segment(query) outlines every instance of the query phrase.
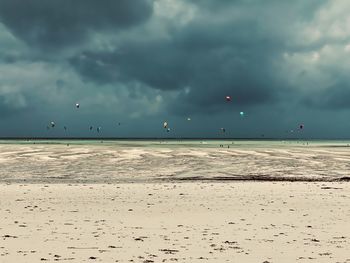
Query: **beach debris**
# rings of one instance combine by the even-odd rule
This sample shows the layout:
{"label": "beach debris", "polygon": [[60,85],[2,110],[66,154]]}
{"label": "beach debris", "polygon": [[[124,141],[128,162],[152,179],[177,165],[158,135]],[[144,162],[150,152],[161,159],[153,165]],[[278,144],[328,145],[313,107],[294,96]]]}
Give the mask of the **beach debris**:
{"label": "beach debris", "polygon": [[166,254],[174,254],[178,252],[179,252],[179,250],[173,249],[159,249],[159,251],[164,252]]}
{"label": "beach debris", "polygon": [[232,100],[231,96],[227,95],[225,98],[227,102],[231,102]]}
{"label": "beach debris", "polygon": [[117,248],[117,247],[113,245],[109,245],[108,248]]}
{"label": "beach debris", "polygon": [[11,235],[7,234],[1,237],[6,238],[19,238],[17,236],[13,236]]}

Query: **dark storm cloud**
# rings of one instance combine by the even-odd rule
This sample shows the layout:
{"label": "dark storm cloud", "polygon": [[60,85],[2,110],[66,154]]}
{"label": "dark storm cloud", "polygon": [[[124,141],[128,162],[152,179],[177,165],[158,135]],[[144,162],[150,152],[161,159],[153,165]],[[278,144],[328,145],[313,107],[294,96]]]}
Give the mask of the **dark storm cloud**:
{"label": "dark storm cloud", "polygon": [[144,83],[153,88],[163,90],[172,90],[181,89],[189,80],[189,68],[186,59],[187,54],[185,50],[181,50],[175,47],[173,43],[165,42],[153,42],[151,43],[128,43],[121,47],[122,52],[86,52],[78,56],[71,59],[71,63],[75,66],[79,73],[93,81],[100,83],[108,83],[116,81],[139,81]]}
{"label": "dark storm cloud", "polygon": [[[235,113],[238,120],[242,120],[238,113],[244,111],[252,126],[258,125],[274,129],[282,121],[286,127],[291,123],[308,122],[327,111],[344,111],[350,107],[346,100],[350,95],[347,58],[350,52],[350,32],[346,26],[349,6],[348,1],[304,0],[287,1],[275,0],[258,1],[252,0],[88,0],[22,0],[0,0],[0,109],[2,116],[19,116],[24,110],[38,124],[60,117],[62,122],[96,122],[96,118],[107,124],[116,114],[134,120],[138,127],[148,127],[148,118],[152,118],[152,125],[157,126],[160,119],[192,117],[205,129],[211,120],[223,123]],[[77,100],[81,103],[80,113],[86,110],[84,119],[70,113]],[[232,96],[232,103],[225,102],[226,94]]]}
{"label": "dark storm cloud", "polygon": [[274,61],[280,56],[280,52],[284,47],[285,41],[278,32],[263,30],[256,19],[248,19],[243,15],[233,21],[229,18],[228,20],[218,21],[214,17],[207,16],[196,18],[183,28],[178,29],[169,27],[170,38],[147,40],[147,36],[140,36],[140,41],[127,41],[119,45],[117,51],[109,52],[86,52],[71,59],[72,64],[80,74],[89,79],[98,83],[112,83],[118,81],[137,81],[155,89],[166,91],[179,91],[177,98],[168,102],[171,110],[180,113],[190,110],[207,112],[212,111],[216,112],[225,108],[223,101],[226,95],[232,95],[236,105],[252,105],[264,103],[271,103],[279,97],[279,84],[274,76]]}
{"label": "dark storm cloud", "polygon": [[255,0],[196,0],[188,0],[188,2],[193,3],[201,8],[210,9],[208,10],[215,9],[219,9],[223,8],[225,9],[233,5],[236,6],[249,6],[254,8],[257,7],[263,7],[267,9],[284,6],[286,13],[290,12],[292,8],[293,9],[300,11],[308,17],[312,16],[314,11],[329,0],[311,0],[307,1],[299,0],[295,0],[292,4],[288,1],[274,0],[266,0],[262,2],[258,2]]}
{"label": "dark storm cloud", "polygon": [[0,117],[5,118],[11,117],[11,116],[25,112],[28,109],[26,105],[23,105],[23,100],[25,99],[21,96],[23,95],[15,94],[11,94],[7,95],[0,95]]}
{"label": "dark storm cloud", "polygon": [[43,1],[39,0],[0,0],[0,21],[6,25],[17,37],[34,46],[49,47],[63,47],[66,45],[84,40],[90,31],[110,30],[115,32],[122,28],[126,28],[145,21],[152,13],[152,0],[106,0],[102,1],[88,0],[76,0],[73,2],[69,0],[47,0]]}
{"label": "dark storm cloud", "polygon": [[[242,107],[261,105],[288,104],[297,101],[301,102],[310,100],[305,98],[305,92],[300,92],[298,80],[292,85],[287,82],[288,72],[282,72],[280,68],[287,62],[283,60],[284,53],[305,53],[320,49],[328,43],[337,44],[344,44],[344,40],[340,41],[324,36],[314,41],[307,41],[308,34],[303,32],[307,24],[313,26],[313,20],[317,19],[316,14],[329,1],[294,1],[293,3],[273,0],[264,2],[248,1],[224,1],[204,0],[202,1],[186,1],[197,7],[199,11],[185,26],[179,27],[169,24],[165,26],[169,37],[165,38],[150,38],[146,35],[141,35],[131,40],[120,41],[115,51],[87,51],[70,59],[71,63],[82,76],[100,84],[119,82],[140,82],[151,88],[164,91],[177,91],[177,95],[167,101],[169,109],[174,113],[185,114],[189,112],[219,112],[225,110],[224,96],[231,95],[235,105]],[[312,99],[307,105],[316,105],[319,100],[324,108],[333,108],[338,105],[346,106],[341,97],[348,89],[344,85],[341,89],[326,85],[324,94],[315,91],[314,97],[322,96],[328,99]],[[305,67],[301,60],[299,67]],[[217,13],[209,12],[214,8]],[[331,96],[324,96],[333,91]]]}
{"label": "dark storm cloud", "polygon": [[306,106],[321,109],[342,110],[350,108],[349,100],[350,94],[350,86],[349,82],[342,81],[338,83],[320,91],[316,91],[311,94],[306,98],[303,101]]}

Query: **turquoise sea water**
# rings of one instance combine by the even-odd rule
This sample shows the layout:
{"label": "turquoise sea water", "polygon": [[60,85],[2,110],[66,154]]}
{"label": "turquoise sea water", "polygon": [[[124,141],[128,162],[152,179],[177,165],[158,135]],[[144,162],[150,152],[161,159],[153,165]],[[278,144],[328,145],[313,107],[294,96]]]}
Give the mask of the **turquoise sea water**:
{"label": "turquoise sea water", "polygon": [[0,144],[31,144],[35,143],[42,144],[84,144],[91,145],[97,144],[104,143],[112,145],[139,145],[143,146],[152,145],[164,144],[171,145],[199,145],[207,145],[228,144],[233,143],[239,145],[286,145],[297,145],[305,143],[308,143],[312,145],[343,145],[350,144],[350,139],[335,139],[329,140],[321,139],[304,140],[288,139],[284,140],[278,139],[132,139],[134,138],[126,139],[111,139],[107,138],[99,139],[53,139],[47,138],[49,139],[0,139]]}
{"label": "turquoise sea water", "polygon": [[49,139],[27,140],[0,140],[0,144],[18,144],[22,145],[33,144],[67,145],[99,145],[127,147],[188,147],[211,148],[220,147],[220,145],[234,147],[283,147],[296,146],[341,147],[345,147],[350,146],[350,140],[265,140],[243,139],[227,139],[223,140],[209,139],[187,139],[183,140],[173,139],[95,139],[97,140],[91,139],[86,140],[84,139]]}

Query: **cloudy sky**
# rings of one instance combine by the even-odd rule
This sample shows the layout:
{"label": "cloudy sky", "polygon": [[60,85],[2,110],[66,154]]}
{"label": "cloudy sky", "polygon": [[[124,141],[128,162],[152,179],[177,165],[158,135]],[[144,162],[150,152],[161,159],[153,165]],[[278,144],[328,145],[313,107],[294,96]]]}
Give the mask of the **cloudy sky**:
{"label": "cloudy sky", "polygon": [[[252,0],[76,0],[0,0],[0,136],[55,136],[178,137],[260,137],[263,133],[265,137],[350,138],[350,4],[348,0],[296,0],[292,1],[270,0],[262,1]],[[90,125],[103,127],[100,134],[88,131]],[[168,134],[161,126],[166,119],[172,131]],[[56,121],[55,129],[45,129],[51,121]],[[300,124],[305,124],[302,132],[289,132],[298,129]],[[226,95],[233,96],[230,104],[225,101]],[[221,127],[226,128],[226,134],[219,133]],[[77,101],[81,105],[79,109],[74,108]],[[68,131],[64,131],[63,126],[68,126]],[[240,111],[246,114],[240,118]]]}

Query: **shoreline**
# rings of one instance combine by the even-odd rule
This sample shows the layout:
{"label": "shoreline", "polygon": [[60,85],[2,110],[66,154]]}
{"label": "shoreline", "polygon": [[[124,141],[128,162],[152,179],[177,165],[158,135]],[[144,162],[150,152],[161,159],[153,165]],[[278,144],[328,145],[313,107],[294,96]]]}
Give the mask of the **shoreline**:
{"label": "shoreline", "polygon": [[158,178],[160,179],[144,180],[104,180],[106,181],[101,180],[97,181],[91,180],[78,180],[80,181],[72,180],[56,179],[50,178],[47,180],[38,179],[38,180],[31,179],[29,180],[24,179],[22,180],[15,179],[11,180],[0,180],[0,185],[3,184],[9,185],[14,184],[21,184],[26,185],[35,184],[33,185],[48,184],[76,185],[93,184],[97,185],[100,184],[108,184],[112,185],[125,184],[170,184],[193,183],[233,183],[231,184],[238,183],[346,183],[350,182],[350,177],[347,176],[335,179],[313,178],[292,178],[288,177],[270,178],[258,178],[261,176],[258,176],[254,178],[241,178],[243,177],[235,178],[230,177],[210,178],[188,178],[164,179]]}

